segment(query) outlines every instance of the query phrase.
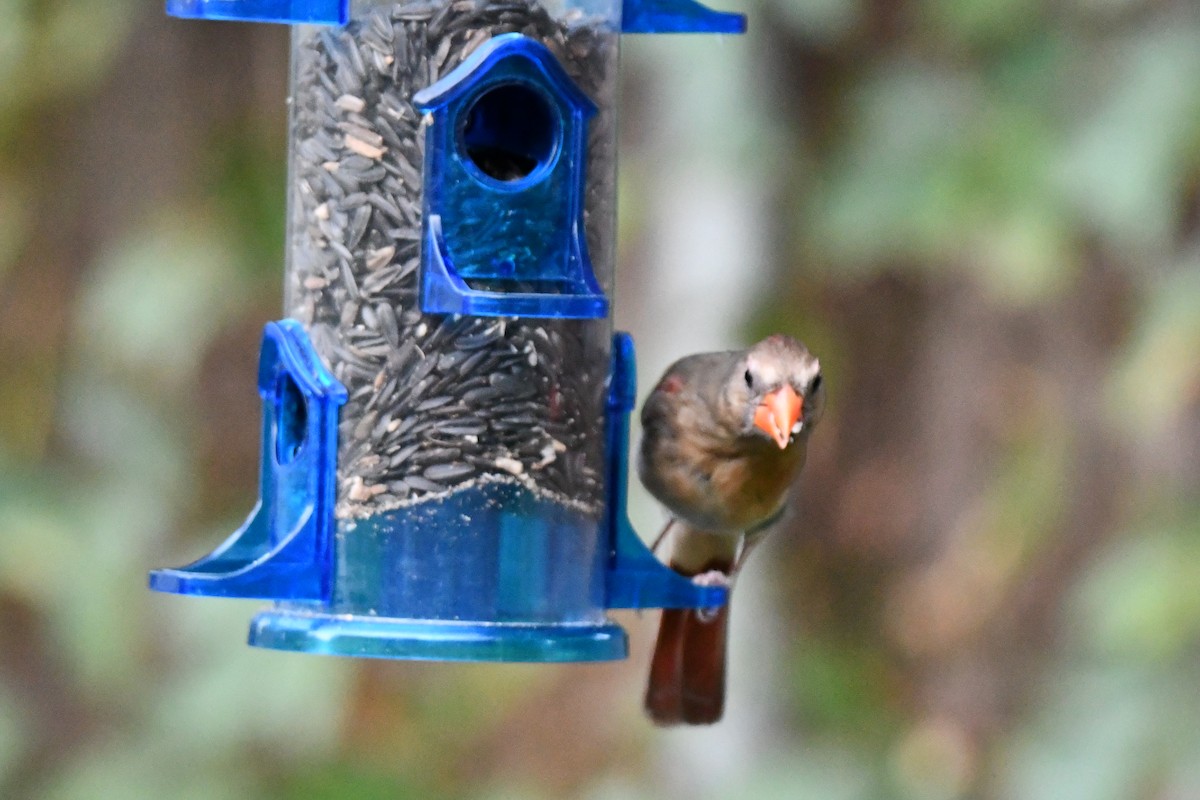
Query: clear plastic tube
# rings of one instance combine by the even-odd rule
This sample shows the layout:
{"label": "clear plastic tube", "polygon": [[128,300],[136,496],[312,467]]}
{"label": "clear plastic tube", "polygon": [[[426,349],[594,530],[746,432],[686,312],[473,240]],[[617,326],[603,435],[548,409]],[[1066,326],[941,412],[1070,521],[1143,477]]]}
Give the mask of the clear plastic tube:
{"label": "clear plastic tube", "polygon": [[[542,209],[563,228],[562,207],[580,208],[587,268],[602,292],[612,286],[615,213],[615,96],[620,0],[539,3],[534,0],[458,0],[454,3],[355,1],[345,28],[301,26],[294,29],[286,311],[304,326],[319,357],[348,392],[338,425],[335,501],[336,530],[329,611],[394,628],[396,619],[475,621],[488,627],[484,638],[504,644],[484,655],[471,643],[481,632],[372,636],[339,633],[339,652],[355,652],[366,641],[387,641],[387,654],[412,657],[609,658],[623,654],[624,637],[604,615],[607,514],[606,394],[612,332],[608,315],[574,319],[545,315],[448,314],[426,310],[421,290],[431,264],[430,197],[449,188],[459,198],[450,213],[476,214],[468,256],[492,267],[513,256],[489,253],[540,210],[536,202],[516,212],[507,200],[544,189],[539,176],[570,166],[565,135],[578,120],[550,84],[483,81],[486,91],[454,112],[424,114],[413,96],[449,83],[502,36],[563,72],[595,110],[587,122],[581,179]],[[435,125],[454,125],[447,154],[474,170],[453,187],[442,186],[429,130]],[[274,647],[305,614],[284,609],[267,615],[251,637]],[[468,291],[557,291],[533,281],[488,280]],[[526,641],[513,631],[499,635],[491,625],[564,624]],[[534,80],[542,73],[522,62]]]}
{"label": "clear plastic tube", "polygon": [[470,0],[450,4],[355,0],[346,28],[300,26],[294,31],[288,250],[285,296],[286,311],[305,325],[319,354],[350,394],[339,428],[337,516],[356,519],[440,495],[481,480],[516,483],[598,515],[604,495],[603,400],[611,326],[609,319],[565,320],[461,316],[423,313],[418,292],[422,262],[425,130],[412,95],[442,79],[487,41],[505,33],[519,33],[544,45],[598,110],[588,124],[583,219],[591,268],[605,292],[612,286],[615,215],[615,93],[619,0],[552,0],[545,5],[521,0]]}

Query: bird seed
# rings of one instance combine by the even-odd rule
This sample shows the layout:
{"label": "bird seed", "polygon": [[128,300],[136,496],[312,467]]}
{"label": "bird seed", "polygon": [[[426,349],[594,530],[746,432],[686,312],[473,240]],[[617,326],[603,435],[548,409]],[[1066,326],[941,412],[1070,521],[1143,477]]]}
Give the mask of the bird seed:
{"label": "bird seed", "polygon": [[[611,283],[614,223],[615,140],[612,95],[615,77],[617,33],[610,22],[572,13],[558,18],[533,0],[459,0],[448,2],[380,4],[341,28],[301,28],[294,51],[293,138],[289,208],[289,265],[285,290],[286,312],[304,323],[319,354],[348,391],[349,400],[341,410],[337,472],[337,516],[365,517],[407,504],[432,500],[479,481],[514,481],[558,501],[598,515],[604,492],[604,393],[609,364],[610,329],[608,320],[553,320],[426,314],[419,309],[418,280],[422,234],[422,174],[425,132],[411,97],[458,66],[470,53],[494,36],[518,31],[543,43],[600,110],[590,122],[584,209],[585,235],[596,277],[607,290]],[[479,220],[488,232],[500,232],[503,219]]]}

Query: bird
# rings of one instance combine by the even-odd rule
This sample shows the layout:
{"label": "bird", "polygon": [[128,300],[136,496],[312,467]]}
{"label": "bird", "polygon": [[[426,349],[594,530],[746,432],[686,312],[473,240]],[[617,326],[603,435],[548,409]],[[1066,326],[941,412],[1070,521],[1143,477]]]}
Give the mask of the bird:
{"label": "bird", "polygon": [[[646,488],[667,510],[670,518],[651,549],[675,571],[702,585],[731,586],[751,550],[784,513],[788,493],[805,461],[808,437],[822,414],[825,394],[819,360],[799,340],[777,333],[744,350],[692,354],[670,365],[644,402],[641,413],[642,433],[637,462],[638,477]],[[658,725],[701,725],[717,723],[724,712],[727,631],[729,604],[716,609],[663,609],[644,700],[647,715]]]}

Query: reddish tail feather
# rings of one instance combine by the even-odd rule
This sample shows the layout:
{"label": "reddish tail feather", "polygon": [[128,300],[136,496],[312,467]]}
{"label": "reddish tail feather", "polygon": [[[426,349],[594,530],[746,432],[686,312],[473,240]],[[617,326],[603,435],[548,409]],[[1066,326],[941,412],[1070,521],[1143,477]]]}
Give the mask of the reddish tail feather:
{"label": "reddish tail feather", "polygon": [[718,609],[664,609],[651,665],[645,700],[645,709],[654,723],[660,725],[690,724],[694,725],[711,724],[720,720],[724,709],[727,638],[729,609],[728,604]]}

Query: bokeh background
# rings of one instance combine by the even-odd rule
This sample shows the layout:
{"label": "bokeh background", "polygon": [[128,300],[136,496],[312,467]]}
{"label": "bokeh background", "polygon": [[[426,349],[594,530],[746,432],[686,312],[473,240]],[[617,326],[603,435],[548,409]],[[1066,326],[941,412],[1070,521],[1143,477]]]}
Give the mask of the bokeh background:
{"label": "bokeh background", "polygon": [[[259,405],[253,380],[261,326],[281,309],[288,38],[282,27],[170,21],[155,0],[0,0],[0,797],[15,800],[269,800],[757,798],[763,800],[1195,800],[1200,792],[1200,8],[1191,0],[728,0],[753,16],[745,39],[630,37],[624,51],[618,324],[639,338],[643,389],[670,360],[692,350],[740,345],[774,329],[802,337],[823,358],[830,400],[787,524],[755,558],[738,589],[729,717],[715,729],[664,732],[647,724],[638,708],[656,614],[620,616],[633,635],[629,662],[593,666],[457,665],[349,661],[252,650],[242,643],[255,603],[151,595],[145,571],[202,556],[238,525],[256,496]],[[662,521],[643,493],[634,510],[646,536]]]}

